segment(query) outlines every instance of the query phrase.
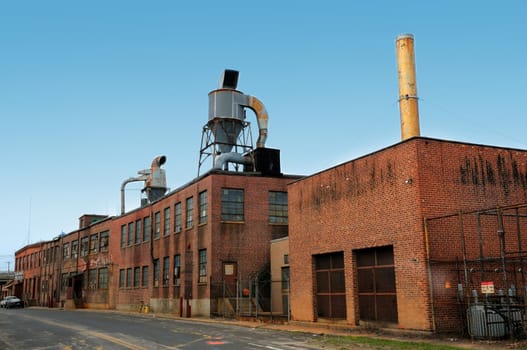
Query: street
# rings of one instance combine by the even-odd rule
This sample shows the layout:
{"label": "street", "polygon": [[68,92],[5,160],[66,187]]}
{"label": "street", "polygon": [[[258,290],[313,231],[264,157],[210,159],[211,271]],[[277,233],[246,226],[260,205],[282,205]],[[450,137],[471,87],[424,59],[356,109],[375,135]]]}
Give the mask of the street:
{"label": "street", "polygon": [[68,310],[36,308],[24,309],[0,309],[0,349],[12,350],[25,349],[37,349],[41,350],[54,349],[68,350],[75,349],[119,350],[124,349],[140,350],[153,349],[262,349],[274,350],[321,349],[314,343],[308,343],[313,335],[257,328],[250,328],[224,324],[217,322],[205,322],[158,317],[152,314],[124,313],[102,311]]}

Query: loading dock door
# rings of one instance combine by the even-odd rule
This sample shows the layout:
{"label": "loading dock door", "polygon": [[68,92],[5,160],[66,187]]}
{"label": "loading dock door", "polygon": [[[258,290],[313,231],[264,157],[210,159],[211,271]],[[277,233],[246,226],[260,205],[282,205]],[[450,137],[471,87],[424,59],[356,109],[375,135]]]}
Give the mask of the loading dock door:
{"label": "loading dock door", "polygon": [[360,317],[361,320],[370,321],[380,321],[394,323],[398,322],[396,294],[393,250],[392,246],[358,250],[356,252],[358,279],[358,286]]}
{"label": "loading dock door", "polygon": [[345,291],[344,268],[344,260],[342,251],[336,253],[324,254],[315,256],[316,282],[316,297],[317,315],[319,318],[340,319],[346,319],[346,306]]}

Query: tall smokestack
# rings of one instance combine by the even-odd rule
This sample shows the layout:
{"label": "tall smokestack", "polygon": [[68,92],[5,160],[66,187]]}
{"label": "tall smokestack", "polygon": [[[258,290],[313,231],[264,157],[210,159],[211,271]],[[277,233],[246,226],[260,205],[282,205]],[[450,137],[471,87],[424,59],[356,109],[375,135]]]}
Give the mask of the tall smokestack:
{"label": "tall smokestack", "polygon": [[396,43],[399,85],[399,101],[400,109],[401,131],[402,141],[416,136],[420,136],[417,89],[416,82],[414,47],[414,38],[412,34],[402,34],[397,37]]}

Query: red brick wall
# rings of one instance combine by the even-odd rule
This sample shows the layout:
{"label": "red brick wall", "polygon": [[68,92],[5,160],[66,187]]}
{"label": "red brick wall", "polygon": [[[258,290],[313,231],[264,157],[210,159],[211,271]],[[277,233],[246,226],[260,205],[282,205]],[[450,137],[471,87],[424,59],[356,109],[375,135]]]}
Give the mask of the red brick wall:
{"label": "red brick wall", "polygon": [[[358,324],[358,306],[355,296],[356,285],[352,254],[354,249],[387,245],[393,245],[394,249],[399,328],[430,330],[433,328],[426,256],[426,244],[423,223],[423,218],[455,213],[460,210],[472,210],[525,202],[527,197],[527,152],[421,138],[416,138],[335,167],[295,183],[289,186],[291,280],[291,298],[292,318],[299,320],[314,320],[316,316],[313,294],[312,255],[344,250],[346,266],[347,319],[350,324]],[[460,243],[457,217],[441,222],[442,227],[431,229],[429,233],[431,252],[439,258],[451,259],[459,255]],[[444,292],[455,297],[455,288],[444,291],[444,277],[437,268],[434,286],[442,286],[436,295]],[[442,319],[452,318],[452,313],[447,305],[442,312],[435,304],[436,327]],[[479,249],[473,239],[468,244],[472,250]],[[495,252],[496,247],[488,246],[487,253]]]}

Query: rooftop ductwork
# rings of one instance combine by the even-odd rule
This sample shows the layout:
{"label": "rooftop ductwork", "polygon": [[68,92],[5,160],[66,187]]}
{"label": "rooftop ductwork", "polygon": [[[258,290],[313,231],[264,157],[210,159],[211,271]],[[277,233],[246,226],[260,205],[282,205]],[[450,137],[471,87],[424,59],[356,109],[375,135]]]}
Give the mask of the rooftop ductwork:
{"label": "rooftop ductwork", "polygon": [[129,178],[122,183],[121,190],[121,214],[125,214],[125,187],[129,182],[145,181],[145,186],[142,191],[147,197],[147,202],[151,203],[162,197],[167,192],[165,170],[160,168],[166,161],[166,155],[156,157],[152,162],[150,169],[146,169],[138,171],[139,176]]}
{"label": "rooftop ductwork", "polygon": [[265,148],[268,130],[268,114],[263,103],[254,96],[246,95],[237,90],[239,72],[234,70],[225,70],[220,79],[219,88],[209,93],[209,106],[208,121],[204,129],[199,166],[201,167],[204,158],[212,156],[214,169],[227,169],[229,163],[247,165],[255,163],[250,153],[253,149],[250,129],[245,133],[250,124],[246,122],[246,108],[252,110],[256,116],[259,134],[256,144],[256,148]]}

